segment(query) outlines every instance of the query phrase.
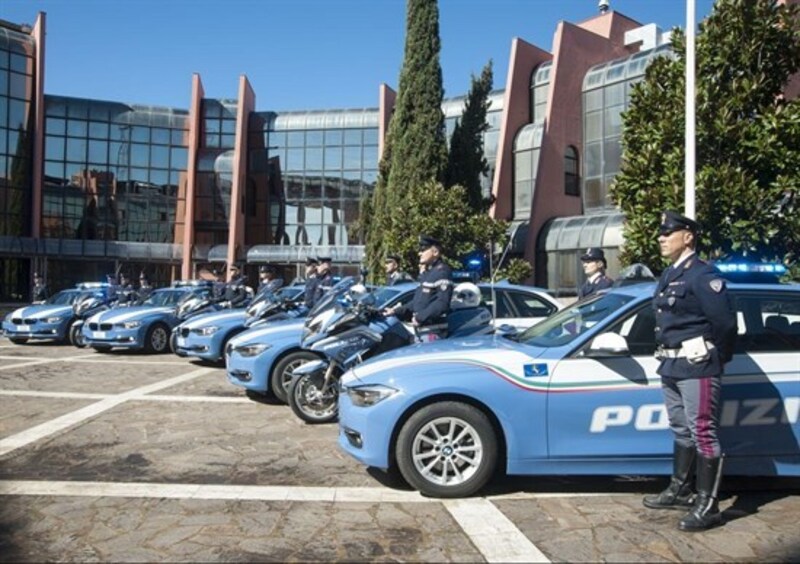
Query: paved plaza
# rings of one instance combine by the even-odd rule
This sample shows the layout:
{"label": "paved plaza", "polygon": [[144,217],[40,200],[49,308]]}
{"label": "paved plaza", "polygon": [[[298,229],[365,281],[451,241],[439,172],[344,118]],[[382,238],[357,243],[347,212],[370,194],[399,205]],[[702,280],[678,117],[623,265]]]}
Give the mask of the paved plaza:
{"label": "paved plaza", "polygon": [[108,354],[49,344],[13,345],[4,338],[0,340],[0,561],[452,561],[456,562],[565,561],[797,561],[800,557],[800,480],[726,480],[721,502],[726,526],[702,533],[680,533],[675,526],[680,513],[645,510],[640,497],[664,487],[664,478],[602,477],[497,478],[481,498],[444,501],[422,497],[392,476],[366,469],[337,449],[337,425],[309,426],[296,419],[287,406],[252,399],[226,382],[223,368],[195,363],[172,355]]}

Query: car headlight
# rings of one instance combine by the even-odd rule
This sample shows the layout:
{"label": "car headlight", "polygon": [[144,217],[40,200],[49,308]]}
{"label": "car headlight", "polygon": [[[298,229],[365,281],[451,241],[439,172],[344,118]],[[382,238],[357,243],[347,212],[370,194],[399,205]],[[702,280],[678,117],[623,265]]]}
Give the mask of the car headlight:
{"label": "car headlight", "polygon": [[63,319],[63,317],[49,317],[44,319],[44,322],[50,324],[60,323]]}
{"label": "car headlight", "polygon": [[350,387],[346,387],[345,390],[353,405],[360,407],[367,407],[372,406],[390,397],[399,391],[388,386],[374,384],[372,385],[363,385]]}
{"label": "car headlight", "polygon": [[204,327],[194,330],[194,332],[202,336],[207,336],[212,335],[218,331],[221,328],[217,326],[211,326],[207,327]]}
{"label": "car headlight", "polygon": [[127,321],[121,323],[122,328],[127,329],[133,329],[137,328],[141,326],[141,321]]}
{"label": "car headlight", "polygon": [[250,345],[244,345],[238,346],[233,348],[233,352],[237,353],[243,357],[253,357],[259,355],[272,346],[268,344],[252,344]]}

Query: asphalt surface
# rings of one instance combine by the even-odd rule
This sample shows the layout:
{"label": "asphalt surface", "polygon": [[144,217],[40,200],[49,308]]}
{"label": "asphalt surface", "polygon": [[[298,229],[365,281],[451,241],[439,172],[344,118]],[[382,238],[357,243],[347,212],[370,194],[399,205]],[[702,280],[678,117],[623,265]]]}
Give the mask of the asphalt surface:
{"label": "asphalt surface", "polygon": [[337,426],[307,426],[295,418],[287,406],[252,399],[226,382],[223,369],[167,355],[106,354],[49,344],[14,345],[0,337],[0,561],[554,561],[777,561],[800,561],[800,480],[726,480],[720,498],[726,524],[708,532],[689,534],[677,531],[678,512],[646,510],[641,504],[642,495],[661,490],[664,478],[630,477],[498,477],[481,497],[449,501],[424,498],[393,477],[365,469],[336,448]]}

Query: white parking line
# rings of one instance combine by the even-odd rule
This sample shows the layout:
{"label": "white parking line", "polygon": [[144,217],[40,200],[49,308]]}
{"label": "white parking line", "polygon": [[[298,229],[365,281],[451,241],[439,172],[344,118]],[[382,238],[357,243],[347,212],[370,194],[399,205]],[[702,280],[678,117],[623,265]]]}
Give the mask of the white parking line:
{"label": "white parking line", "polygon": [[[6,370],[44,364],[56,362],[73,360],[81,357],[69,357],[65,358],[41,359],[32,359],[28,362],[21,362],[21,363],[4,366],[0,366],[0,370]],[[25,357],[0,357],[0,359],[25,360]]]}
{"label": "white parking line", "polygon": [[[233,396],[212,396],[190,395],[147,395],[134,398],[130,401],[192,402],[193,403],[201,402],[218,403],[253,403],[253,400],[245,397]],[[116,397],[114,394],[80,393],[81,392],[58,392],[23,390],[0,390],[0,396],[15,397],[13,396],[26,397],[34,397],[60,399],[90,399],[98,400]]]}
{"label": "white parking line", "polygon": [[[110,358],[105,356],[101,358],[90,352],[88,352],[82,355],[64,358],[42,359],[37,357],[0,355],[0,360],[15,360],[22,361],[51,362],[62,361],[95,363],[100,364],[104,363],[123,364],[164,365],[187,366],[193,366],[187,361],[171,361],[155,360],[151,361],[145,360],[134,360],[122,356]],[[12,368],[15,366],[24,366],[24,364],[0,367],[0,369]]]}
{"label": "white parking line", "polygon": [[143,395],[170,387],[198,377],[211,371],[211,369],[205,368],[179,376],[141,387],[113,396],[109,397],[90,405],[8,437],[0,441],[0,456],[27,445],[43,438],[50,436],[115,407],[120,404],[133,399],[137,399]]}
{"label": "white parking line", "polygon": [[482,554],[488,562],[540,562],[549,563],[550,561],[496,506],[486,499],[479,498],[467,499],[445,500],[444,505],[456,521]]}

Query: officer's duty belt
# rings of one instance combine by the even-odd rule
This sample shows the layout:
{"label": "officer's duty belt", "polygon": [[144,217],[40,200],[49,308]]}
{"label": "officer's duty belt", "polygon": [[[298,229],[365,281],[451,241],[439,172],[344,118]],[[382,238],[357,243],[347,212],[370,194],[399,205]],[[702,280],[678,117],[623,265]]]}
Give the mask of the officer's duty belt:
{"label": "officer's duty belt", "polygon": [[[688,356],[683,347],[679,348],[665,348],[659,346],[655,352],[655,356],[658,360],[670,358],[670,359],[681,358],[685,358]],[[708,350],[715,348],[713,342],[705,341],[706,346]]]}

